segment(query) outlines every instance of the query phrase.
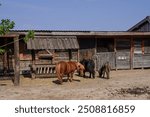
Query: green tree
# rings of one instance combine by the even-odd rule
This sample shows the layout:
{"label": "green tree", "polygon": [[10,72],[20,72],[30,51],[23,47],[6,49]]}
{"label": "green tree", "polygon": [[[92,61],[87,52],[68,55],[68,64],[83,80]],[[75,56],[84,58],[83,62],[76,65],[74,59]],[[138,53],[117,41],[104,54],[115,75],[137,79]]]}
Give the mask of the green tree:
{"label": "green tree", "polygon": [[[8,34],[6,33],[10,32],[10,30],[14,28],[15,24],[14,21],[10,21],[9,19],[2,19],[0,25],[0,35],[3,35],[1,36]],[[5,51],[5,49],[0,48],[0,54],[3,54]]]}
{"label": "green tree", "polygon": [[9,31],[10,33],[10,30],[14,28],[15,24],[15,22],[13,21],[8,20],[10,19],[2,19],[0,25],[0,35],[6,35]]}
{"label": "green tree", "polygon": [[[8,34],[6,33],[10,32],[10,30],[14,28],[15,24],[15,22],[13,21],[8,20],[10,19],[2,19],[0,25],[0,35],[3,35],[1,36]],[[25,35],[24,39],[23,39],[26,44],[30,39],[34,39],[34,34],[35,36],[34,31],[30,30],[29,30],[27,34]],[[6,51],[0,47],[0,54],[4,53]]]}

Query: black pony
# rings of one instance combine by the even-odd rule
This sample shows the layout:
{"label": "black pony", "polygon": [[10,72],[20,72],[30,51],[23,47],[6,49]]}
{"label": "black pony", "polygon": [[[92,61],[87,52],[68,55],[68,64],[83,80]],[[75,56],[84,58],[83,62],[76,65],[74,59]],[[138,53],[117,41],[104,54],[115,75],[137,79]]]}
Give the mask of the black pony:
{"label": "black pony", "polygon": [[91,78],[91,75],[94,79],[95,77],[95,69],[94,71],[95,67],[95,64],[93,60],[89,59],[84,59],[81,61],[79,62],[84,65],[85,68],[84,75],[85,78],[85,72],[89,72],[90,73],[89,78]]}

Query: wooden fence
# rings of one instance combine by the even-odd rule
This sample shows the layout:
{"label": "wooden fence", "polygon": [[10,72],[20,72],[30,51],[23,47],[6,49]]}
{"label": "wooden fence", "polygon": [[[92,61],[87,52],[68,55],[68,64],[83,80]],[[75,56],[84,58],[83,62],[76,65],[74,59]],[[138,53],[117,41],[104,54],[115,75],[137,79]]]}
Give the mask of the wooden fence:
{"label": "wooden fence", "polygon": [[134,54],[133,59],[133,68],[149,68],[150,66],[150,54]]}
{"label": "wooden fence", "polygon": [[34,78],[45,78],[56,77],[55,64],[35,64],[31,66],[31,72],[32,70],[31,77]]}
{"label": "wooden fence", "polygon": [[130,56],[130,52],[116,52],[116,69],[130,69],[131,67],[131,61]]}
{"label": "wooden fence", "polygon": [[99,70],[102,66],[102,65],[108,61],[109,62],[112,69],[115,69],[116,68],[115,65],[116,67],[115,62],[116,64],[115,56],[115,52],[100,52],[102,53],[97,53],[96,56],[96,70]]}
{"label": "wooden fence", "polygon": [[130,69],[134,68],[132,69],[137,68],[150,68],[150,54],[134,54],[132,59],[131,60],[131,56],[130,52],[115,52],[117,53],[113,52],[100,52],[102,53],[98,53],[97,52],[95,61],[96,65],[96,70],[100,70],[99,69],[102,65],[108,61],[110,64],[112,69]]}

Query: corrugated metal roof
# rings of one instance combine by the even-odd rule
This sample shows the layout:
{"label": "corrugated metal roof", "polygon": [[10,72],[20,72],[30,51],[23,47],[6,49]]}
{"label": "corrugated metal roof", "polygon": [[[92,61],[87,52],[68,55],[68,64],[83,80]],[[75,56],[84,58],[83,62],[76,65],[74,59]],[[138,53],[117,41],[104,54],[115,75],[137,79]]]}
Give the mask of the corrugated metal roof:
{"label": "corrugated metal roof", "polygon": [[[32,30],[35,32],[50,32],[48,33],[55,32],[86,32],[84,33],[88,32],[87,33],[92,32],[89,30]],[[17,29],[19,30],[11,30],[11,32],[21,32],[22,33],[30,31],[28,30],[21,30]],[[94,31],[93,29],[92,31]]]}
{"label": "corrugated metal roof", "polygon": [[31,38],[27,43],[27,49],[32,49],[36,50],[43,49],[79,49],[79,46],[76,36],[36,36],[38,37],[34,37],[33,41]]}
{"label": "corrugated metal roof", "polygon": [[[57,32],[53,31],[52,32],[49,30],[50,31],[46,30],[48,31],[44,30],[35,30],[36,32],[35,31],[35,36],[46,36],[44,37],[48,36],[46,37],[53,36],[68,36],[66,37],[71,36],[78,36],[76,37],[81,36],[99,36],[104,37],[109,36],[107,37],[112,36],[150,36],[150,32],[140,32],[138,31],[139,32],[134,31],[136,32],[122,31],[91,31],[87,32],[89,31],[85,32],[79,31],[80,32],[72,31],[55,31]],[[23,30],[19,30],[21,31],[17,30],[19,31],[15,33],[22,34],[24,33],[24,35],[28,33],[27,32],[23,32]]]}

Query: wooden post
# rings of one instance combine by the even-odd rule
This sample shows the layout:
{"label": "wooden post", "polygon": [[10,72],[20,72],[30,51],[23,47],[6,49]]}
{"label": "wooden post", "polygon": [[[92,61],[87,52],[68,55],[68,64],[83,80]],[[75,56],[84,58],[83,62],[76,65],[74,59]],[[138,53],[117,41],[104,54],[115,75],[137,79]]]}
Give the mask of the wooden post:
{"label": "wooden post", "polygon": [[97,67],[98,69],[97,64],[97,37],[95,37],[95,47],[94,54],[95,58],[94,56],[95,68],[94,67],[95,71],[98,70]]}
{"label": "wooden post", "polygon": [[130,57],[130,68],[132,71],[133,67],[133,60],[134,48],[133,38],[132,37],[130,42],[131,44]]}
{"label": "wooden post", "polygon": [[117,72],[117,52],[116,45],[117,47],[116,43],[116,39],[117,40],[115,36],[114,41],[114,46],[115,58],[115,69]]}
{"label": "wooden post", "polygon": [[31,78],[34,79],[35,79],[35,50],[31,50],[32,60],[32,65],[30,66],[31,68]]}
{"label": "wooden post", "polygon": [[97,37],[95,37],[95,49],[94,53],[96,56],[97,50]]}
{"label": "wooden post", "polygon": [[[4,53],[3,63],[4,71],[4,75],[8,74],[7,73],[8,67],[8,63],[7,50],[7,46],[5,46],[5,50],[6,50]],[[7,44],[7,38],[4,38],[4,44]]]}
{"label": "wooden post", "polygon": [[19,37],[18,36],[14,38],[14,53],[15,65],[14,76],[15,74],[14,79],[14,85],[17,86],[19,85],[20,81],[20,65],[19,52],[19,38],[18,40]]}
{"label": "wooden post", "polygon": [[142,46],[141,44],[142,48],[142,69],[144,69],[144,39],[142,39]]}
{"label": "wooden post", "polygon": [[35,51],[33,50],[31,50],[32,60],[32,64],[35,64]]}
{"label": "wooden post", "polygon": [[80,53],[78,48],[77,53],[77,62],[79,62],[80,58]]}

